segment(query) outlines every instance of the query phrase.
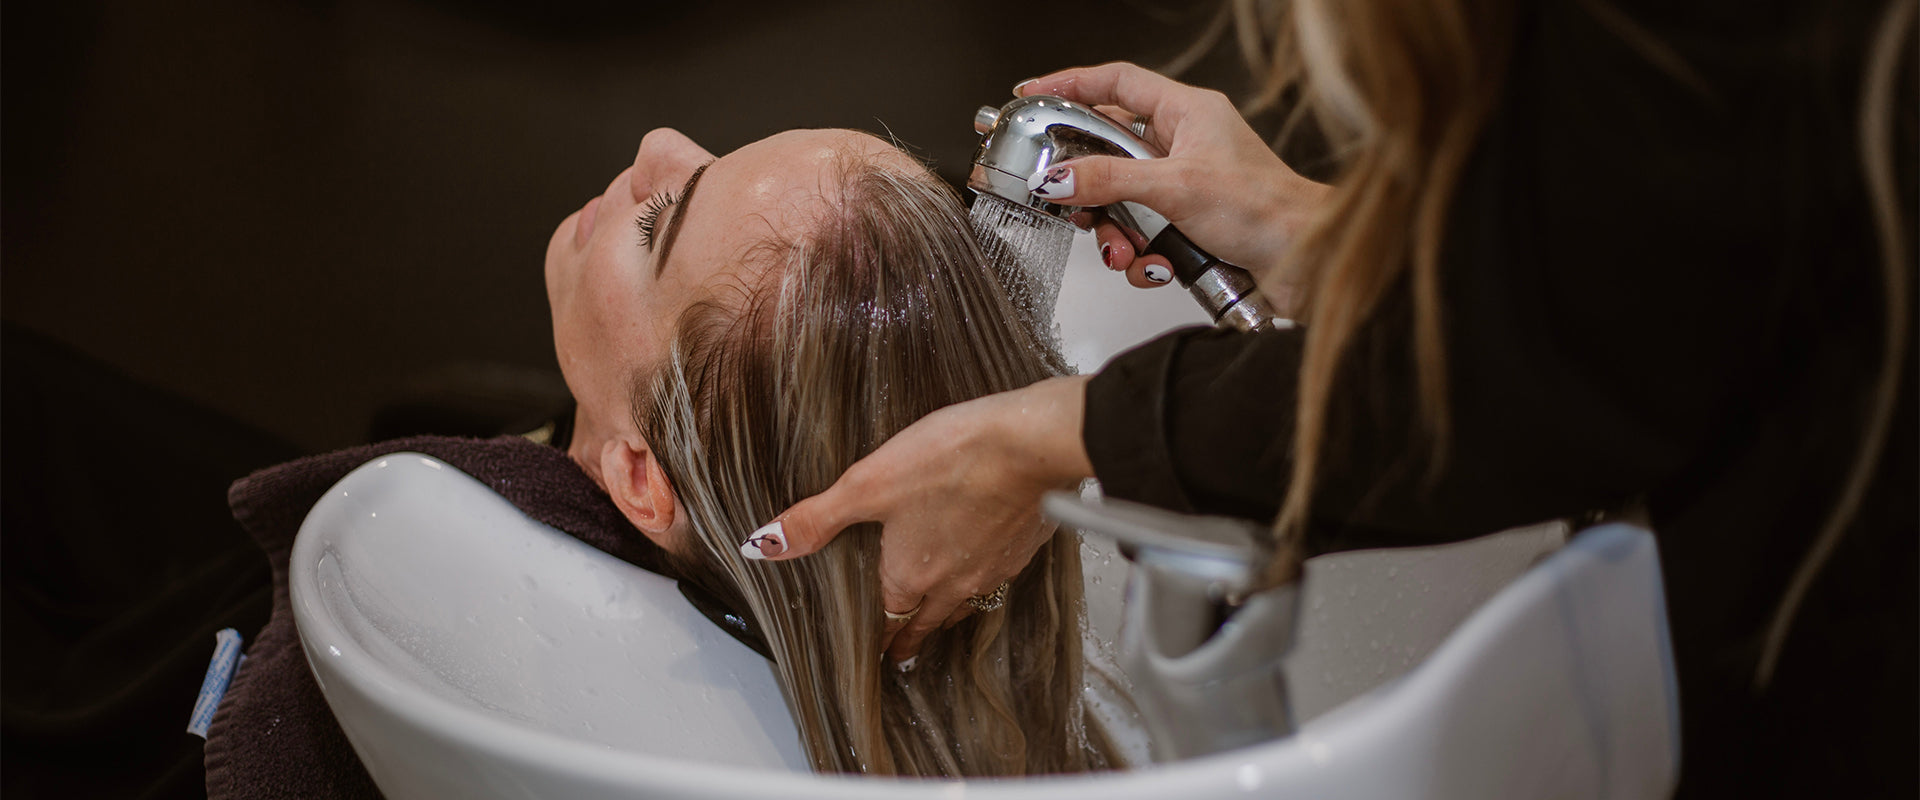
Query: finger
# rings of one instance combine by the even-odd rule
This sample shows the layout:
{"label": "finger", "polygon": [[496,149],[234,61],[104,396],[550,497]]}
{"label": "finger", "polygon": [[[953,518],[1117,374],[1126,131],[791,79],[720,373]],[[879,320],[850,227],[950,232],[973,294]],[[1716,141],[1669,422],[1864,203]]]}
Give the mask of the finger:
{"label": "finger", "polygon": [[903,629],[906,623],[902,622],[895,626],[890,620],[888,626],[883,629],[880,645],[880,651],[884,657],[901,629]]}
{"label": "finger", "polygon": [[837,536],[841,530],[854,523],[873,520],[875,516],[860,510],[868,506],[854,504],[851,498],[864,497],[868,493],[849,486],[854,482],[851,471],[826,491],[801,501],[749,535],[740,547],[742,556],[751,560],[784,560],[801,557],[817,551]]}
{"label": "finger", "polygon": [[1134,113],[1153,117],[1157,140],[1161,135],[1170,143],[1184,114],[1183,105],[1197,102],[1211,92],[1184,84],[1130,63],[1115,62],[1097,66],[1068,69],[1022,83],[1015,90],[1019,96],[1043,94],[1061,97],[1092,106],[1117,105]]}
{"label": "finger", "polygon": [[1137,202],[1171,219],[1182,218],[1185,210],[1204,202],[1204,195],[1211,187],[1203,186],[1186,159],[1138,159],[1108,156],[1089,156],[1056,163],[1044,172],[1035,173],[1029,180],[1028,189],[1034,196],[1059,205],[1104,206],[1124,200]]}
{"label": "finger", "polygon": [[1166,128],[1151,125],[1151,118],[1114,105],[1100,105],[1094,109],[1111,118],[1117,123],[1152,143],[1163,153],[1170,149],[1172,142],[1164,137]]}
{"label": "finger", "polygon": [[964,600],[964,596],[949,594],[930,594],[923,599],[920,612],[891,641],[887,650],[888,657],[896,663],[917,656],[926,637],[940,626]]}
{"label": "finger", "polygon": [[1128,280],[1130,284],[1138,288],[1149,289],[1169,285],[1174,277],[1169,259],[1164,256],[1149,254],[1135,260],[1127,271]]}
{"label": "finger", "polygon": [[1108,269],[1116,271],[1125,271],[1132,263],[1136,256],[1136,247],[1131,239],[1121,227],[1110,221],[1103,221],[1095,227],[1095,237],[1099,244],[1099,251],[1103,263]]}
{"label": "finger", "polygon": [[1100,105],[1093,108],[1124,126],[1131,126],[1139,119],[1139,115],[1122,107],[1115,105]]}
{"label": "finger", "polygon": [[962,602],[948,617],[940,626],[942,630],[951,628],[970,616],[974,611],[969,604]]}
{"label": "finger", "polygon": [[889,579],[883,574],[881,580],[881,600],[883,610],[893,615],[908,615],[908,619],[899,619],[893,616],[885,616],[880,651],[885,653],[899,633],[920,616],[925,599],[923,591],[911,589]]}
{"label": "finger", "polygon": [[885,652],[899,632],[905,628],[917,614],[918,608],[913,608],[905,612],[895,612],[883,605],[883,610],[886,611],[879,650]]}

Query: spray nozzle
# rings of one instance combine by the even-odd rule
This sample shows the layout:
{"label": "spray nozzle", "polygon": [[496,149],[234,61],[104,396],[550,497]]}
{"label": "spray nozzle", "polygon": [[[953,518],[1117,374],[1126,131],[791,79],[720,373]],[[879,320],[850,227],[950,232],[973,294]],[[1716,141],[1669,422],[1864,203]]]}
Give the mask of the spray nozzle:
{"label": "spray nozzle", "polygon": [[[976,111],[973,128],[983,136],[968,179],[968,189],[1036,213],[1072,222],[1085,208],[1054,203],[1029,191],[1029,179],[1061,161],[1092,155],[1149,159],[1164,157],[1164,153],[1121,123],[1088,106],[1056,97],[1033,95],[1011,101],[1000,108],[982,107]],[[1123,201],[1102,209],[1113,222],[1136,232],[1148,243],[1147,252],[1163,255],[1172,263],[1174,274],[1217,323],[1245,330],[1292,326],[1290,321],[1277,318],[1260,294],[1249,272],[1212,256],[1186,238],[1160,214],[1138,203]]]}

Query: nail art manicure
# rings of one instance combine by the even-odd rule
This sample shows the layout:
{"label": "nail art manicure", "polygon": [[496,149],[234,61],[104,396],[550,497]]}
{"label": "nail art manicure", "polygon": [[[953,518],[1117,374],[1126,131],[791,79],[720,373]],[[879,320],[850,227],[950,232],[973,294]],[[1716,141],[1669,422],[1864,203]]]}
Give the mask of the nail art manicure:
{"label": "nail art manicure", "polygon": [[1103,263],[1110,269],[1113,267],[1112,248],[1112,244],[1102,244],[1100,252]]}
{"label": "nail art manicure", "polygon": [[1018,97],[1023,96],[1021,91],[1023,87],[1025,87],[1037,81],[1039,78],[1030,78],[1017,83],[1013,88],[1013,96]]}
{"label": "nail art manicure", "polygon": [[1071,167],[1055,167],[1043,173],[1036,173],[1028,179],[1029,192],[1037,196],[1055,200],[1072,196],[1074,192],[1074,176]]}
{"label": "nail art manicure", "polygon": [[760,560],[780,555],[786,551],[787,546],[782,523],[776,520],[754,531],[740,547],[741,555],[750,560]]}
{"label": "nail art manicure", "polygon": [[1172,275],[1169,269],[1163,266],[1156,264],[1146,266],[1144,270],[1144,275],[1147,280],[1156,284],[1165,284],[1172,280]]}

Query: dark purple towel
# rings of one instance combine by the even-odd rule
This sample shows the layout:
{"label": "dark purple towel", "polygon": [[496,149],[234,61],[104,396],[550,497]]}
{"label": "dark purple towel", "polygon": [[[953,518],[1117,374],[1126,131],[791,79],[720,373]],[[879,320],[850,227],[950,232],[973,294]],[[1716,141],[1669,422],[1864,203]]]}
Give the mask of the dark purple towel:
{"label": "dark purple towel", "polygon": [[212,723],[204,752],[208,798],[380,798],[380,794],[353,752],[311,674],[294,625],[288,587],[289,552],[303,519],[328,488],[354,469],[382,455],[412,450],[430,455],[480,480],[532,517],[630,563],[667,575],[661,550],[629,524],[601,489],[560,450],[516,437],[481,440],[418,436],[310,457],[264,470],[232,484],[228,501],[235,517],[267,554],[272,565],[274,589],[271,618],[250,645]]}

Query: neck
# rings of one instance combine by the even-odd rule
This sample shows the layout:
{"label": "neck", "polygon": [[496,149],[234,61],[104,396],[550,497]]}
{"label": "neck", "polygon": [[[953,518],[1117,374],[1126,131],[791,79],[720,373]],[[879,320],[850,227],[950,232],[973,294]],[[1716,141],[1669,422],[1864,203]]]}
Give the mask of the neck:
{"label": "neck", "polygon": [[589,416],[583,407],[575,406],[572,437],[567,449],[568,455],[604,492],[607,488],[601,470],[601,454],[611,434],[608,428]]}

